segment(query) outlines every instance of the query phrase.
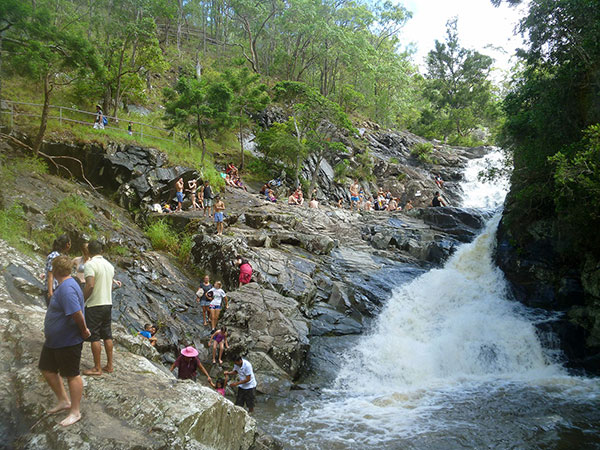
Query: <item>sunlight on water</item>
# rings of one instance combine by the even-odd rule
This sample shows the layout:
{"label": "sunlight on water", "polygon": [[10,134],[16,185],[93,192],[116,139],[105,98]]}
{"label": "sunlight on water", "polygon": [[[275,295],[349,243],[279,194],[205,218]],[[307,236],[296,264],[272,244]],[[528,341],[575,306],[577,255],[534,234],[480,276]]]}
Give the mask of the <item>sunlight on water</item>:
{"label": "sunlight on water", "polygon": [[464,172],[465,181],[461,184],[464,194],[463,196],[462,207],[480,208],[493,209],[503,204],[506,195],[509,189],[509,180],[504,178],[496,180],[493,182],[481,182],[478,178],[479,173],[484,170],[489,166],[500,167],[502,163],[503,155],[499,149],[491,152],[482,158],[473,159],[469,161]]}

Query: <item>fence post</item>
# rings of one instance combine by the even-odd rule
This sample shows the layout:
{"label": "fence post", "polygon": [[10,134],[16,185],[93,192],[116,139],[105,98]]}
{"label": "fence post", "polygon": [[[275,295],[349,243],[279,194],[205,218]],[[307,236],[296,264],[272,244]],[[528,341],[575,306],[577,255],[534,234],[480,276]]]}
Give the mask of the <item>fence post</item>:
{"label": "fence post", "polygon": [[59,123],[62,127],[62,108],[63,107],[59,106]]}

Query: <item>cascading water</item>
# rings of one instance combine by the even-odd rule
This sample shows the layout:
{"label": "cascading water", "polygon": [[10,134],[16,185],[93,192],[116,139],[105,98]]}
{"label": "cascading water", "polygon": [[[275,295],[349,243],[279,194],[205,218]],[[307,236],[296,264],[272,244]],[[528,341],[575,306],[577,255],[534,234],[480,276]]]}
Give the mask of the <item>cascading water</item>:
{"label": "cascading water", "polygon": [[[600,445],[600,438],[596,429],[599,422],[600,389],[597,380],[570,377],[554,359],[552,353],[544,350],[536,333],[532,313],[508,298],[503,274],[495,265],[492,258],[499,213],[473,242],[460,247],[443,268],[432,270],[395,290],[371,332],[343,353],[343,362],[335,383],[323,390],[320,399],[304,399],[264,426],[284,441],[289,448],[381,448],[514,448],[553,447],[575,448],[581,445]],[[465,207],[496,207],[502,202],[507,189],[499,183],[488,185],[476,181],[476,175],[488,162],[475,160],[469,164],[465,186]]]}
{"label": "cascading water", "polygon": [[473,159],[469,161],[464,172],[464,181],[461,186],[464,192],[462,206],[473,208],[495,208],[501,205],[503,202],[509,187],[509,183],[507,179],[499,179],[492,183],[479,180],[479,173],[491,167],[501,167],[503,158],[502,152],[498,149],[489,153],[482,158]]}

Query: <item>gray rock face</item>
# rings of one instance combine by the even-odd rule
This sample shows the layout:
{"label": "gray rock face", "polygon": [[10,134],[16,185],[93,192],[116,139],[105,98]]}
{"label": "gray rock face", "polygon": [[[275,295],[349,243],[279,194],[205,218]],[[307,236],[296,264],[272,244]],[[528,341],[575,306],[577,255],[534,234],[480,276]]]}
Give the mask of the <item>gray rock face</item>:
{"label": "gray rock face", "polygon": [[[38,273],[43,270],[43,262],[39,259],[25,258],[0,240],[0,267],[10,266],[12,287],[10,291],[4,277],[0,278],[0,321],[3,330],[0,345],[0,389],[2,393],[0,404],[3,418],[0,422],[0,435],[6,448],[25,449],[114,449],[162,448],[185,449],[220,449],[279,448],[277,443],[267,438],[259,438],[256,422],[241,408],[237,407],[210,388],[191,381],[178,381],[165,369],[152,363],[146,358],[130,352],[122,344],[129,348],[147,346],[147,356],[156,356],[156,350],[144,343],[136,344],[134,336],[126,336],[126,330],[117,327],[115,335],[115,373],[97,378],[84,376],[83,418],[79,423],[65,429],[56,424],[65,415],[47,416],[43,411],[54,404],[54,396],[37,369],[37,363],[43,343],[43,323],[45,310],[39,306],[39,284],[32,272]],[[85,344],[82,366],[92,367],[90,347]],[[14,289],[20,290],[21,295],[14,295]]]}

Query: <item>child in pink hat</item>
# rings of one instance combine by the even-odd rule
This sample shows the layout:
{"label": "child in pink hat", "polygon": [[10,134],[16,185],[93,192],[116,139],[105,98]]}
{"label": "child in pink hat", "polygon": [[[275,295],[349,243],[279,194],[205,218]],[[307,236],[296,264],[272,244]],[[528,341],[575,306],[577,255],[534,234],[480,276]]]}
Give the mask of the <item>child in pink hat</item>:
{"label": "child in pink hat", "polygon": [[198,351],[192,346],[188,346],[181,350],[181,354],[171,366],[170,371],[173,371],[177,366],[178,370],[178,379],[184,380],[189,379],[195,380],[197,376],[196,372],[198,368],[205,374],[210,384],[212,380],[208,373],[198,358]]}

